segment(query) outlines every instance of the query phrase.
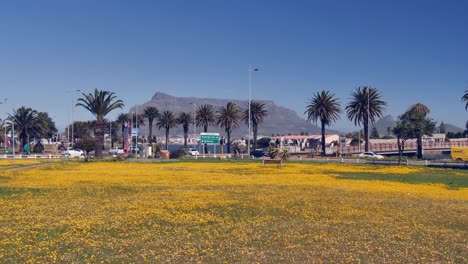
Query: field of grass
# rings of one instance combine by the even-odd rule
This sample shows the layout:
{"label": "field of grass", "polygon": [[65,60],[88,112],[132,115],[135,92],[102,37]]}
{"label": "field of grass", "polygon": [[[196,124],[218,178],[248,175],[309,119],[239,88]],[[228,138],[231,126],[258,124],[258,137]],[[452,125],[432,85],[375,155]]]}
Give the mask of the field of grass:
{"label": "field of grass", "polygon": [[14,171],[0,171],[0,263],[33,262],[112,262],[119,263],[202,262],[323,263],[357,262],[374,263],[468,263],[467,239],[468,235],[468,172],[461,170],[377,166],[342,164],[286,163],[281,170],[272,164],[263,169],[260,163],[244,162],[173,162],[169,163],[85,162],[56,163],[42,168]]}

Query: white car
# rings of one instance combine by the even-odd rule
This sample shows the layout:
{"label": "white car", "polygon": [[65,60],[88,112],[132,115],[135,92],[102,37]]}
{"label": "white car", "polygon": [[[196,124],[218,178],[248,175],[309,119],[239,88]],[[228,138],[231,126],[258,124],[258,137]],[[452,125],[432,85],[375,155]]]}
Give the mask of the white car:
{"label": "white car", "polygon": [[358,155],[359,158],[367,158],[380,159],[384,159],[384,156],[377,154],[376,154],[372,152],[364,152]]}
{"label": "white car", "polygon": [[74,149],[69,147],[68,149],[62,152],[62,155],[67,156],[71,158],[84,158],[85,156],[85,154],[83,150],[79,149]]}
{"label": "white car", "polygon": [[124,149],[121,147],[114,147],[110,149],[109,152],[110,155],[123,155],[124,153]]}
{"label": "white car", "polygon": [[197,156],[199,155],[199,151],[195,148],[188,148],[187,151],[188,154],[192,156]]}

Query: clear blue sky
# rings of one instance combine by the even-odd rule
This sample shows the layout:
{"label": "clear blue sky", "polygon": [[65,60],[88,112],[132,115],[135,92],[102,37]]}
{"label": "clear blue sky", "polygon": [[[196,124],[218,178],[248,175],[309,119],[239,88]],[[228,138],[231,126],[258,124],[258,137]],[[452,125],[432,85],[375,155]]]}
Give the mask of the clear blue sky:
{"label": "clear blue sky", "polygon": [[[0,105],[0,117],[23,105],[49,113],[60,128],[65,127],[70,114],[72,95],[66,91],[79,89],[88,93],[96,88],[112,91],[126,103],[125,112],[132,106],[147,102],[157,90],[177,96],[187,96],[244,99],[248,98],[248,63],[252,64],[261,70],[254,73],[252,95],[254,99],[274,100],[276,104],[294,109],[302,116],[308,100],[318,91],[329,90],[335,93],[344,107],[357,86],[370,85],[379,89],[388,105],[386,113],[396,117],[413,104],[419,102],[426,104],[432,111],[430,117],[439,122],[443,121],[463,128],[468,116],[460,99],[468,85],[468,1],[272,1],[236,1],[96,1],[0,0],[0,80],[1,98],[8,98],[7,103]],[[331,127],[345,131],[357,130],[342,113],[341,119]],[[81,108],[75,108],[75,120],[89,120],[93,117]],[[110,117],[116,117],[121,111],[114,111]]]}

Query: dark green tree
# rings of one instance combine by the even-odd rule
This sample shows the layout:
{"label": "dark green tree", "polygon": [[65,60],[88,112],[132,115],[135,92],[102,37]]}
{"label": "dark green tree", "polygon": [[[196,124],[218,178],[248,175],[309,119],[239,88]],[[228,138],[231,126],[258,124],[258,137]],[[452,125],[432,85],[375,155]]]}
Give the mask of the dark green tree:
{"label": "dark green tree", "polygon": [[[215,123],[215,111],[213,106],[209,104],[204,104],[199,107],[196,111],[196,125],[199,126],[203,126],[203,131],[206,133],[208,131],[208,127],[214,125]],[[207,146],[205,143],[204,148],[205,154],[207,151]]]}
{"label": "dark green tree", "polygon": [[182,125],[184,133],[184,147],[187,148],[187,139],[188,137],[189,125],[194,122],[193,121],[192,114],[190,113],[184,112],[180,112],[182,113],[179,113],[177,120],[178,123]]}
{"label": "dark green tree", "polygon": [[233,129],[238,127],[242,117],[242,112],[240,108],[234,103],[228,101],[226,107],[220,106],[216,113],[216,124],[222,128],[223,128],[226,133],[227,137],[227,153],[231,153],[231,133]]}
{"label": "dark green tree", "polygon": [[462,101],[466,102],[465,103],[465,110],[467,110],[468,112],[468,89],[466,89],[462,98]]}
{"label": "dark green tree", "polygon": [[144,115],[147,120],[148,120],[148,128],[149,130],[148,135],[148,139],[149,143],[152,143],[153,136],[152,138],[153,132],[153,121],[157,118],[159,114],[159,110],[155,107],[151,106],[149,106],[144,109]]}
{"label": "dark green tree", "polygon": [[442,121],[439,126],[438,129],[439,131],[438,132],[443,134],[447,133],[447,131],[445,123]]}
{"label": "dark green tree", "polygon": [[118,108],[122,108],[124,105],[123,101],[119,99],[115,96],[113,92],[99,90],[95,89],[94,93],[90,93],[88,94],[82,93],[82,97],[78,99],[76,106],[80,106],[88,110],[92,114],[96,117],[96,121],[95,134],[96,145],[95,156],[99,158],[102,157],[102,150],[104,146],[104,119],[107,114],[114,110]]}
{"label": "dark green tree", "polygon": [[122,113],[120,114],[119,114],[115,121],[115,123],[121,127],[122,142],[122,146],[126,145],[125,144],[125,142],[123,142],[124,138],[124,129],[128,124],[130,120],[130,114],[126,113]]}
{"label": "dark green tree", "polygon": [[166,139],[165,146],[166,150],[168,150],[169,136],[170,129],[176,126],[177,124],[177,120],[171,111],[166,110],[166,111],[159,115],[157,119],[156,125],[160,130],[160,128],[164,128],[165,129],[165,133]]}
{"label": "dark green tree", "polygon": [[422,160],[422,135],[431,135],[435,129],[435,122],[428,118],[426,118],[427,114],[430,113],[430,109],[422,103],[417,103],[412,106],[407,110],[412,118],[412,132],[417,140],[417,158]]}
{"label": "dark green tree", "polygon": [[[253,136],[253,145],[254,149],[257,149],[257,145],[258,127],[261,123],[263,123],[264,118],[268,115],[265,104],[259,101],[254,101],[253,99],[250,103],[250,117]],[[249,115],[249,111],[248,106],[247,104],[247,109],[245,109],[243,118],[246,125],[248,125]]]}
{"label": "dark green tree", "polygon": [[46,122],[40,119],[39,113],[35,110],[23,106],[13,111],[13,114],[9,114],[7,119],[14,123],[14,129],[15,134],[17,134],[21,141],[20,147],[20,151],[22,151],[24,146],[28,143],[29,145],[28,139],[32,139],[36,137],[40,137],[46,134]]}
{"label": "dark green tree", "polygon": [[355,125],[363,125],[365,144],[365,151],[369,151],[369,144],[368,140],[369,130],[369,125],[374,123],[377,118],[382,118],[384,109],[387,103],[381,100],[381,94],[376,88],[364,86],[365,87],[359,87],[350,95],[352,96],[351,100],[346,107],[347,116],[349,120],[353,121]]}
{"label": "dark green tree", "polygon": [[308,107],[307,105],[305,113],[308,117],[307,120],[309,122],[313,121],[316,123],[320,120],[321,128],[321,139],[322,151],[321,155],[325,156],[326,152],[325,137],[325,127],[338,119],[341,111],[340,105],[337,98],[335,98],[335,94],[331,93],[328,91],[324,91],[320,92],[317,92],[310,101]]}

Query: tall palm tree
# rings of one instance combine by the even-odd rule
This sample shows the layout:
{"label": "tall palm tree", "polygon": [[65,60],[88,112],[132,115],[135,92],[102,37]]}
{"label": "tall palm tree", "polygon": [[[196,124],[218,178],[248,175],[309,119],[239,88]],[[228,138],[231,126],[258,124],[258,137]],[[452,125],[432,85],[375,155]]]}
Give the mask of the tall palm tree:
{"label": "tall palm tree", "polygon": [[382,118],[384,109],[387,103],[381,100],[381,95],[377,88],[369,87],[365,86],[363,87],[359,87],[350,95],[352,96],[351,100],[346,107],[347,117],[357,125],[363,124],[365,140],[365,151],[369,151],[369,143],[368,139],[369,131],[369,125],[374,123],[377,118]]}
{"label": "tall palm tree", "polygon": [[95,89],[94,93],[90,93],[88,94],[82,93],[82,97],[78,99],[76,106],[80,106],[88,110],[92,114],[96,117],[96,126],[95,133],[96,147],[95,156],[99,158],[102,157],[102,151],[104,144],[104,117],[109,113],[114,110],[118,108],[122,108],[124,105],[123,101],[119,99],[115,96],[113,92],[99,90]]}
{"label": "tall palm tree", "polygon": [[157,120],[156,125],[159,129],[161,128],[165,128],[165,132],[166,140],[165,144],[166,150],[168,150],[169,134],[170,128],[175,127],[177,124],[177,119],[176,119],[171,111],[165,110],[162,114],[158,116]]}
{"label": "tall palm tree", "polygon": [[228,102],[226,107],[220,106],[216,112],[216,124],[225,130],[227,137],[227,153],[230,153],[231,135],[232,129],[237,128],[242,117],[242,112],[240,108],[235,104],[231,102]]}
{"label": "tall palm tree", "polygon": [[[203,126],[203,127],[205,134],[208,130],[208,127],[215,124],[215,113],[214,108],[212,105],[208,104],[204,104],[199,107],[196,111],[196,125],[199,126]],[[207,151],[207,146],[205,143],[204,150],[206,154]]]}
{"label": "tall palm tree", "polygon": [[183,126],[184,136],[184,146],[186,149],[187,145],[187,139],[188,137],[189,125],[194,122],[193,121],[192,114],[190,113],[185,112],[181,112],[178,117],[177,120],[177,122]]}
{"label": "tall palm tree", "polygon": [[149,106],[144,109],[144,113],[143,114],[146,119],[147,117],[148,123],[148,130],[149,128],[148,137],[148,142],[151,143],[152,143],[153,124],[154,119],[158,117],[159,113],[158,109],[157,108],[152,106]]}
{"label": "tall palm tree", "polygon": [[39,119],[39,113],[35,110],[23,106],[13,111],[13,114],[9,114],[7,119],[14,123],[15,132],[21,140],[20,149],[21,151],[25,145],[29,143],[28,140],[33,138],[37,136],[43,136],[46,132],[44,129],[44,120]]}
{"label": "tall palm tree", "polygon": [[308,117],[307,121],[309,122],[313,121],[316,123],[320,120],[321,128],[321,138],[322,151],[321,155],[325,157],[325,127],[338,119],[341,111],[340,105],[337,98],[334,98],[336,94],[333,94],[328,91],[324,91],[316,93],[310,101],[308,107],[307,105],[305,113]]}
{"label": "tall palm tree", "polygon": [[[266,107],[264,103],[257,101],[253,101],[253,99],[250,103],[250,119],[252,127],[253,137],[253,141],[254,149],[257,149],[257,144],[258,126],[262,123],[264,119],[267,115]],[[247,108],[244,112],[244,113],[243,119],[248,126],[249,123],[249,109],[247,104]]]}
{"label": "tall palm tree", "polygon": [[468,112],[468,89],[466,89],[464,94],[462,98],[462,102],[463,100],[466,104],[465,106],[465,110],[467,110]]}

